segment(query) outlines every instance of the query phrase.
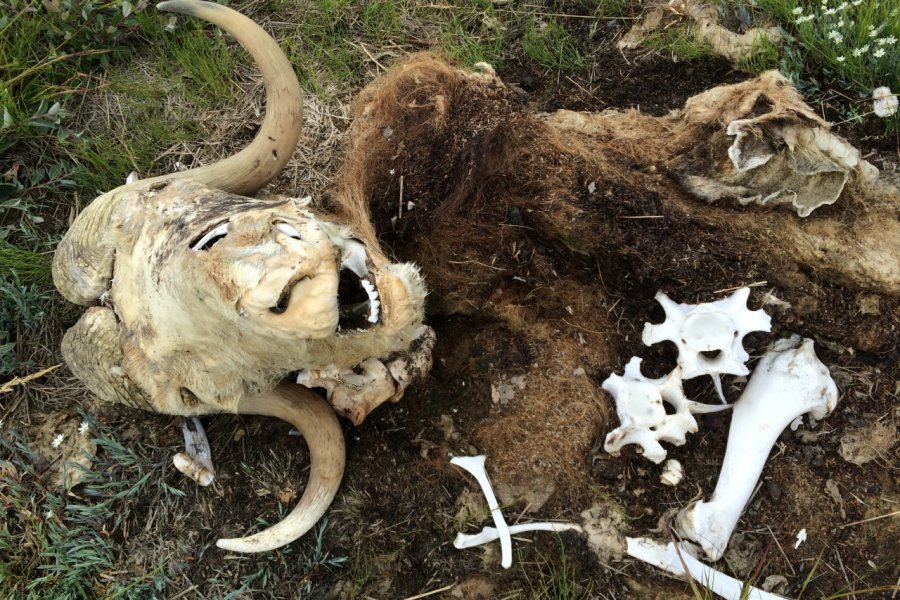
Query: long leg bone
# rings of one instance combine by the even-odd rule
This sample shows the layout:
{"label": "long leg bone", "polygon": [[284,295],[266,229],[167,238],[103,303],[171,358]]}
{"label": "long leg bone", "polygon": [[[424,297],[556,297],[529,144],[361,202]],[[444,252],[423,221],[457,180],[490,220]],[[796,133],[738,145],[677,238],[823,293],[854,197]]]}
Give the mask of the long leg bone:
{"label": "long leg bone", "polygon": [[739,518],[751,495],[772,447],[781,432],[800,416],[809,413],[813,419],[819,420],[831,413],[838,401],[837,388],[827,369],[816,357],[811,339],[801,341],[798,335],[790,339],[778,342],[760,361],[743,393],[734,406],[726,452],[721,472],[712,498],[707,502],[702,501],[691,504],[676,517],[676,527],[682,536],[698,542],[711,560],[717,560],[722,556]]}
{"label": "long leg bone", "polygon": [[512,564],[511,541],[510,530],[500,509],[485,469],[485,455],[470,457],[455,457],[449,462],[464,469],[474,476],[480,485],[485,496],[495,524],[501,544],[501,565],[505,568],[509,568]]}
{"label": "long leg bone", "polygon": [[178,453],[173,458],[173,463],[176,469],[195,480],[201,486],[209,486],[215,478],[215,471],[212,464],[211,451],[205,431],[198,417],[184,417],[182,428],[187,453]]}

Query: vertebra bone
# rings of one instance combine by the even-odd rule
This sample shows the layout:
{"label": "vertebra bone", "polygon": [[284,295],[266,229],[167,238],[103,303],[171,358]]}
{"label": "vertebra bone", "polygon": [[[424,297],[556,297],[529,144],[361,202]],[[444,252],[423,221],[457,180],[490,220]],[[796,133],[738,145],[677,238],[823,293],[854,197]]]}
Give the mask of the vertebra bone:
{"label": "vertebra bone", "polygon": [[[634,444],[639,445],[645,457],[658,464],[664,460],[667,454],[659,442],[664,441],[680,446],[686,442],[686,432],[697,432],[697,423],[692,414],[715,412],[727,409],[729,405],[713,406],[690,401],[684,395],[681,383],[681,370],[679,366],[666,376],[658,379],[648,379],[640,373],[641,358],[633,357],[626,366],[623,377],[612,373],[601,386],[614,397],[620,426],[607,435],[603,449],[616,457],[624,445]],[[663,401],[675,408],[675,414],[667,414]]]}
{"label": "vertebra bone", "polygon": [[[707,374],[711,375],[721,400],[726,403],[721,387],[720,374],[746,375],[749,371],[744,363],[750,358],[742,345],[743,337],[752,331],[771,331],[771,319],[763,310],[749,311],[746,305],[750,289],[745,287],[737,290],[730,296],[718,301],[693,305],[676,303],[661,291],[655,297],[665,310],[666,318],[662,324],[646,323],[642,337],[644,344],[649,345],[667,340],[673,342],[678,348],[678,362],[683,380]],[[717,353],[713,356],[708,356],[703,353]]]}

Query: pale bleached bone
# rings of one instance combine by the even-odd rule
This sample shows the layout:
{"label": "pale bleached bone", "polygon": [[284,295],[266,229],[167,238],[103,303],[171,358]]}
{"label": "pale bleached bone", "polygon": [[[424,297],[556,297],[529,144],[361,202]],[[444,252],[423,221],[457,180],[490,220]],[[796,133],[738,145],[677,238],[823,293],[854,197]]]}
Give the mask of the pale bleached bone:
{"label": "pale bleached bone", "polygon": [[212,462],[211,451],[205,431],[198,417],[184,417],[182,428],[186,449],[186,453],[178,453],[172,458],[175,468],[195,481],[202,487],[210,485],[215,480],[215,472]]}
{"label": "pale bleached bone", "polygon": [[[579,524],[567,523],[538,522],[534,523],[518,524],[509,526],[510,535],[514,535],[534,531],[545,531],[558,533],[568,531],[575,531],[582,532],[583,528]],[[497,540],[500,536],[498,530],[493,527],[486,526],[477,534],[468,534],[458,533],[453,543],[454,547],[458,549],[465,549],[474,547]]]}
{"label": "pale bleached bone", "polygon": [[634,538],[626,537],[627,554],[642,561],[652,565],[680,578],[686,578],[685,566],[693,579],[717,595],[728,600],[783,600],[783,597],[745,584],[697,560],[691,553],[688,545],[682,542],[677,546],[671,542],[666,545],[648,538]]}
{"label": "pale bleached bone", "polygon": [[509,528],[500,509],[485,469],[485,455],[470,457],[455,457],[449,462],[464,469],[474,476],[481,487],[486,499],[497,530],[501,545],[501,566],[508,569],[512,565],[511,542],[511,536]]}
{"label": "pale bleached bone", "polygon": [[682,480],[684,476],[684,468],[680,462],[674,459],[669,459],[666,462],[660,476],[661,483],[671,486],[677,486]]}
{"label": "pale bleached bone", "polygon": [[681,535],[700,544],[706,556],[713,560],[721,558],[739,518],[751,496],[771,449],[781,432],[799,416],[809,413],[812,419],[819,420],[831,413],[838,402],[837,388],[827,369],[816,357],[812,340],[794,337],[777,342],[761,359],[741,396],[734,406],[725,457],[713,496],[708,502],[700,501],[691,504],[676,516],[675,525]]}
{"label": "pale bleached bone", "polygon": [[[681,378],[688,379],[704,375],[711,375],[722,403],[726,402],[721,386],[720,374],[745,375],[749,373],[745,364],[749,357],[742,344],[743,337],[753,331],[769,332],[771,328],[771,318],[762,310],[751,311],[747,307],[750,289],[744,286],[722,300],[694,305],[675,303],[664,292],[658,292],[655,297],[665,311],[666,319],[662,324],[645,323],[642,338],[644,344],[649,346],[662,341],[672,341],[678,348],[678,364],[681,368]],[[705,356],[702,352],[718,352],[714,357]]]}
{"label": "pale bleached bone", "polygon": [[[640,373],[641,358],[633,357],[626,366],[623,377],[613,373],[602,384],[603,389],[610,393],[615,400],[620,425],[606,436],[604,450],[616,457],[625,445],[634,444],[639,446],[644,456],[657,464],[663,461],[667,454],[660,441],[682,446],[686,440],[686,432],[697,432],[697,423],[692,414],[715,412],[727,409],[729,405],[713,406],[690,401],[684,395],[681,383],[681,370],[679,366],[666,376],[658,379],[648,379]],[[667,414],[664,402],[675,408],[675,414]]]}

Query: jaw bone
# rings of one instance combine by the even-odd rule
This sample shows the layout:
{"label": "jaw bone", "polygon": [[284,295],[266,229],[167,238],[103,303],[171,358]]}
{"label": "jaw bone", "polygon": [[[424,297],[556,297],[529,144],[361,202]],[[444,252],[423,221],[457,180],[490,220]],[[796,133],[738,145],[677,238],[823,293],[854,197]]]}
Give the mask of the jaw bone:
{"label": "jaw bone", "polygon": [[679,513],[675,521],[676,528],[683,537],[696,541],[711,560],[718,560],[723,554],[733,531],[751,495],[772,447],[782,431],[799,417],[809,413],[812,419],[820,420],[832,412],[838,401],[838,390],[827,369],[816,357],[812,340],[793,337],[776,343],[761,359],[739,400],[735,403],[725,457],[715,491],[709,502],[695,502]]}

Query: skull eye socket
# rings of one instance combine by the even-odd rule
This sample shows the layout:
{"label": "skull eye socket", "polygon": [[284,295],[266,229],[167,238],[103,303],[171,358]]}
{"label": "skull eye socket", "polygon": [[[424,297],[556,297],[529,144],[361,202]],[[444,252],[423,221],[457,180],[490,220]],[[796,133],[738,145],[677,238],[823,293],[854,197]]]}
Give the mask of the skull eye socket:
{"label": "skull eye socket", "polygon": [[301,239],[301,234],[292,226],[286,223],[282,222],[277,222],[275,225],[277,230],[282,233],[292,238],[297,239]]}
{"label": "skull eye socket", "polygon": [[215,244],[226,236],[228,232],[229,223],[223,223],[218,225],[206,233],[191,245],[191,249],[195,251],[209,251]]}

